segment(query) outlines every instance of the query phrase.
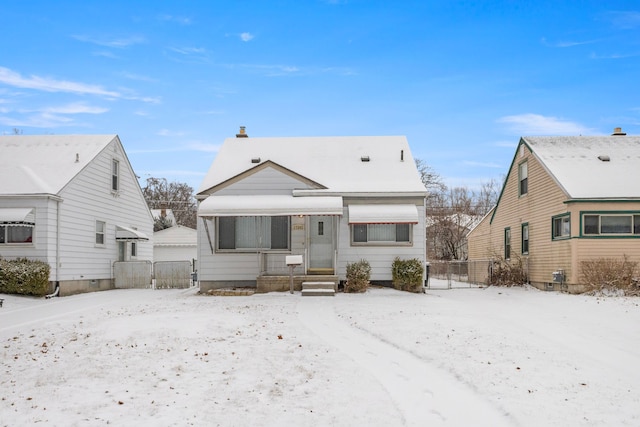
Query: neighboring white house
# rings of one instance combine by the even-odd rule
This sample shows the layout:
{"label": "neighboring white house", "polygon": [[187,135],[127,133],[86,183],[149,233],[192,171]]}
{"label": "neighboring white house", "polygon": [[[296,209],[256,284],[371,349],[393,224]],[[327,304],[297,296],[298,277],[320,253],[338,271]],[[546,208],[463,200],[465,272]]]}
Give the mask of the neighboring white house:
{"label": "neighboring white house", "polygon": [[47,262],[51,266],[50,281],[52,290],[59,284],[61,295],[109,289],[114,286],[113,265],[114,261],[143,260],[151,261],[153,253],[152,246],[153,220],[124,149],[117,135],[14,135],[0,137],[0,256],[6,259],[25,258]]}
{"label": "neighboring white house", "polygon": [[284,260],[287,255],[303,255],[303,264],[293,271],[299,276],[324,275],[337,280],[345,280],[347,264],[366,259],[372,267],[371,280],[375,283],[389,284],[392,279],[392,264],[395,257],[425,261],[425,199],[427,192],[421,180],[405,136],[249,138],[241,131],[237,138],[226,138],[196,196],[199,201],[198,242],[199,280],[201,291],[231,286],[260,287],[260,280],[269,276],[286,275],[288,270]]}
{"label": "neighboring white house", "polygon": [[178,225],[154,232],[153,255],[154,262],[175,261],[188,261],[193,262],[197,257],[197,230],[185,226]]}

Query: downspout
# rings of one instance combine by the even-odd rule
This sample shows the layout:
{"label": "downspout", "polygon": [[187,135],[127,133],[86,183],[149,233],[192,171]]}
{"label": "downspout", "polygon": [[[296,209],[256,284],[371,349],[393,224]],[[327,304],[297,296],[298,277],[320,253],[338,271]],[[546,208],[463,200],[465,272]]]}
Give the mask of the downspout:
{"label": "downspout", "polygon": [[56,267],[55,270],[55,291],[51,294],[46,296],[47,299],[54,297],[59,295],[60,287],[60,279],[59,281],[60,274],[59,272],[61,263],[60,262],[60,222],[61,224],[60,216],[60,205],[61,201],[56,199],[56,241],[55,245],[56,249],[55,262]]}

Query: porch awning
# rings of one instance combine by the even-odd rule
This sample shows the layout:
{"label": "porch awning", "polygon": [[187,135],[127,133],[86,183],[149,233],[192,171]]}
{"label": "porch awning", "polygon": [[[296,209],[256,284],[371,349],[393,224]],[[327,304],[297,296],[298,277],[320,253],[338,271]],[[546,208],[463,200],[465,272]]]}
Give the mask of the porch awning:
{"label": "porch awning", "polygon": [[238,196],[210,196],[201,203],[198,210],[199,217],[244,216],[280,216],[303,215],[342,215],[343,211],[342,197],[335,196],[296,197],[289,195],[242,195]]}
{"label": "porch awning", "polygon": [[35,225],[35,217],[33,208],[0,208],[0,225],[6,225],[10,224],[26,226],[31,226]]}
{"label": "porch awning", "polygon": [[381,223],[418,223],[418,213],[417,206],[412,204],[385,204],[375,205],[370,204],[366,205],[348,205],[349,219],[349,223],[352,224],[364,223],[368,224]]}
{"label": "porch awning", "polygon": [[148,236],[144,233],[140,231],[127,227],[121,226],[117,226],[116,231],[116,240],[138,241],[149,240]]}

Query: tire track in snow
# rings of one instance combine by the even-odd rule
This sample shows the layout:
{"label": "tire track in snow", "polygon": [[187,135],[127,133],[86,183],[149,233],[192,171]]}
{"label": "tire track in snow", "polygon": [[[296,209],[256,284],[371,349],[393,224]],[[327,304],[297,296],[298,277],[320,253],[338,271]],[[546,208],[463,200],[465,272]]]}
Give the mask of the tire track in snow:
{"label": "tire track in snow", "polygon": [[358,365],[371,373],[389,393],[395,405],[403,415],[403,425],[412,426],[469,426],[510,426],[508,415],[502,413],[483,398],[453,377],[441,371],[410,353],[389,344],[345,323],[338,318],[333,307],[333,299],[303,297],[298,304],[298,316],[302,323],[315,334],[347,355]]}

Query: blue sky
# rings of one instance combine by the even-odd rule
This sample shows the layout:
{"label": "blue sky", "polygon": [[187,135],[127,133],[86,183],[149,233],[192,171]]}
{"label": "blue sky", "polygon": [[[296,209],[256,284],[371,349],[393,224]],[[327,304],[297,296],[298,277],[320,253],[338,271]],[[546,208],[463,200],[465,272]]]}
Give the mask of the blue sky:
{"label": "blue sky", "polygon": [[12,134],[15,127],[25,134],[118,133],[142,185],[149,175],[184,182],[197,189],[223,140],[236,134],[241,124],[252,137],[351,135],[406,135],[414,155],[435,169],[449,186],[474,186],[505,174],[520,136],[610,134],[616,126],[631,134],[640,134],[640,5],[635,1],[473,1],[351,0],[105,1],[6,1],[1,2],[2,32],[0,46],[0,134]]}

